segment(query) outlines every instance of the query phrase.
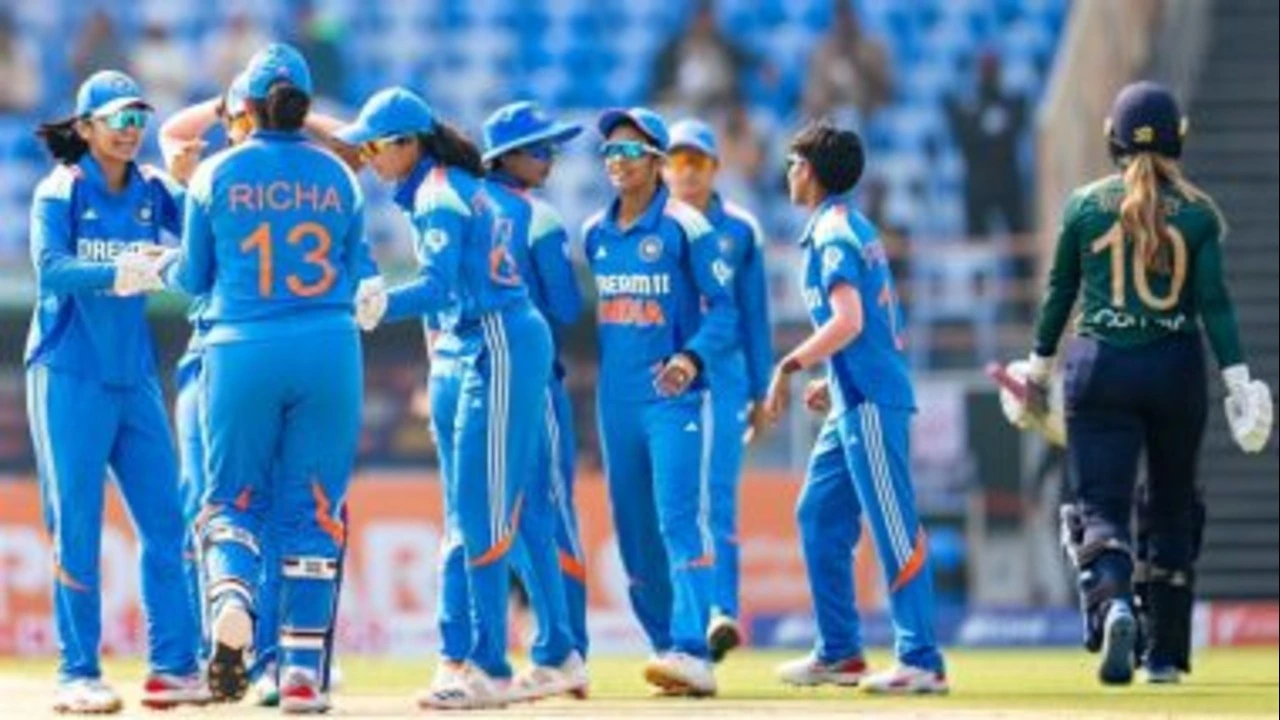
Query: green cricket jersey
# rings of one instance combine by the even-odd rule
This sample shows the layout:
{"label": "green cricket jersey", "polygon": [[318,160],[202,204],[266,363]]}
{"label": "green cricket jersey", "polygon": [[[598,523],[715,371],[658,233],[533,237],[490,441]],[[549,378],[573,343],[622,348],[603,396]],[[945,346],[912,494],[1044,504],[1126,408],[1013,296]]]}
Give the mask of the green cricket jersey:
{"label": "green cricket jersey", "polygon": [[1132,238],[1125,236],[1119,221],[1119,209],[1125,193],[1123,178],[1117,174],[1074,191],[1065,209],[1048,288],[1036,328],[1035,353],[1052,357],[1081,287],[1084,292],[1075,332],[1115,346],[1128,347],[1146,344],[1173,333],[1195,333],[1202,323],[1220,366],[1226,367],[1243,361],[1234,310],[1223,279],[1221,250],[1223,229],[1218,213],[1206,203],[1189,201],[1167,189],[1163,194],[1164,216],[1174,241],[1164,246],[1165,270],[1148,269]]}

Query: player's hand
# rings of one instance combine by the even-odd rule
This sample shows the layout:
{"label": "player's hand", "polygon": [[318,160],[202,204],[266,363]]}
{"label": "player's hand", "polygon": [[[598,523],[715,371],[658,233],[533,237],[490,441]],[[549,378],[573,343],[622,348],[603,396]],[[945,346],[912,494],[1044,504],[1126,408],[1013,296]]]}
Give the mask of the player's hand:
{"label": "player's hand", "polygon": [[1247,366],[1236,365],[1223,370],[1223,378],[1228,391],[1224,404],[1229,427],[1234,441],[1246,453],[1257,453],[1264,449],[1271,435],[1274,417],[1273,401],[1269,387],[1263,381],[1251,378]]}
{"label": "player's hand", "polygon": [[362,280],[357,291],[355,300],[356,312],[356,322],[363,331],[370,332],[379,325],[387,310],[388,298],[384,281],[380,275]]}
{"label": "player's hand", "polygon": [[829,384],[826,378],[811,379],[806,385],[804,392],[804,402],[807,409],[816,414],[825,415],[831,411],[831,400]]}
{"label": "player's hand", "polygon": [[762,437],[767,431],[770,421],[764,401],[755,401],[749,405],[747,412],[748,425],[743,437],[743,443],[748,444]]}
{"label": "player's hand", "polygon": [[158,260],[161,256],[150,250],[129,250],[115,257],[115,275],[112,290],[115,295],[122,297],[129,297],[161,290],[166,286],[160,276],[160,265]]}
{"label": "player's hand", "polygon": [[654,381],[654,388],[661,397],[673,397],[684,393],[699,375],[699,369],[698,365],[687,352],[678,352],[665,362]]}
{"label": "player's hand", "polygon": [[207,146],[206,141],[199,139],[182,142],[179,146],[177,151],[170,160],[168,170],[170,175],[181,184],[186,185],[193,175],[201,159],[204,150]]}

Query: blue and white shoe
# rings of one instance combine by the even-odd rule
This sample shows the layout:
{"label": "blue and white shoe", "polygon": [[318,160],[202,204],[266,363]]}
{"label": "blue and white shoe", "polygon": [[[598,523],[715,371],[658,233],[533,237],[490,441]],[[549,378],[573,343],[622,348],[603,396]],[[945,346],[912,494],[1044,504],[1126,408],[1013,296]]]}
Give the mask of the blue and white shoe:
{"label": "blue and white shoe", "polygon": [[1171,666],[1148,666],[1146,669],[1146,682],[1149,684],[1179,684],[1181,680],[1181,673],[1178,668]]}
{"label": "blue and white shoe", "polygon": [[1137,635],[1137,623],[1129,603],[1123,600],[1114,600],[1110,605],[1104,622],[1099,679],[1105,685],[1124,685],[1132,682],[1134,652]]}

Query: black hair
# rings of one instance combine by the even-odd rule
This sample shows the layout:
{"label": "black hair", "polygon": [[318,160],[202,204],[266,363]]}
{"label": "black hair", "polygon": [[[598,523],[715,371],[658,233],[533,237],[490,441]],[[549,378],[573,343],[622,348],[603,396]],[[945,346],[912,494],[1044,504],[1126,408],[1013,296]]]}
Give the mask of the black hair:
{"label": "black hair", "polygon": [[862,175],[865,164],[865,156],[861,139],[855,131],[838,128],[825,120],[810,124],[795,136],[790,144],[790,150],[804,159],[812,168],[819,183],[827,193],[838,195],[847,192],[856,186]]}
{"label": "black hair", "polygon": [[36,135],[45,145],[48,151],[57,162],[67,165],[75,164],[89,149],[88,143],[80,135],[77,129],[77,125],[82,119],[76,116],[63,119],[41,123],[36,131]]}
{"label": "black hair", "polygon": [[301,130],[310,111],[311,99],[308,94],[292,84],[279,81],[269,89],[266,98],[260,101],[250,101],[255,116],[256,124],[263,129],[270,130],[292,132]]}
{"label": "black hair", "polygon": [[421,151],[430,156],[437,162],[446,166],[459,168],[478,178],[485,176],[485,168],[480,150],[463,132],[447,123],[438,122],[430,133],[421,133],[417,135]]}

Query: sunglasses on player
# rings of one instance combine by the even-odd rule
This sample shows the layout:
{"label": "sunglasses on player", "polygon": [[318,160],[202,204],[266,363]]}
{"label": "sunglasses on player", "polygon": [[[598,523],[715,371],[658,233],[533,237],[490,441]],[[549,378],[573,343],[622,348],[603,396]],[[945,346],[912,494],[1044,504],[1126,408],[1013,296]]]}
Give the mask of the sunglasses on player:
{"label": "sunglasses on player", "polygon": [[607,141],[601,145],[599,153],[606,161],[618,159],[631,160],[637,160],[649,155],[662,155],[657,149],[643,142],[634,140]]}
{"label": "sunglasses on player", "polygon": [[716,162],[712,157],[700,152],[687,151],[678,151],[670,155],[668,162],[671,169],[678,172],[688,169],[703,172],[715,168]]}
{"label": "sunglasses on player", "polygon": [[397,136],[395,137],[381,138],[363,143],[360,147],[360,154],[363,160],[367,161],[371,159],[389,148],[394,146],[407,144],[412,138],[405,136]]}
{"label": "sunglasses on player", "polygon": [[558,144],[551,142],[540,142],[519,148],[519,150],[533,159],[542,162],[550,162],[558,156],[560,148]]}
{"label": "sunglasses on player", "polygon": [[125,108],[106,115],[96,117],[111,131],[121,131],[131,128],[144,129],[148,123],[150,114],[147,110],[139,108]]}

